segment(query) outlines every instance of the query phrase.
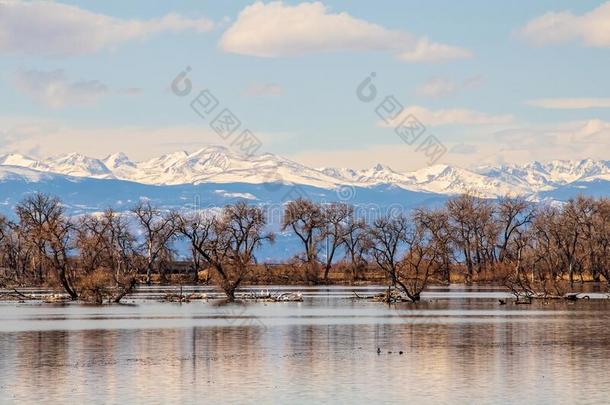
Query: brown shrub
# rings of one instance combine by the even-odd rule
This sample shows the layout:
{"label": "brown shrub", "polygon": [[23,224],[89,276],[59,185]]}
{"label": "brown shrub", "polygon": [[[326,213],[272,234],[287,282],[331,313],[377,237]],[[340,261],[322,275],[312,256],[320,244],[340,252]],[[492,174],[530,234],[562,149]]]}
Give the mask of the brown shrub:
{"label": "brown shrub", "polygon": [[80,299],[84,301],[97,304],[101,304],[106,300],[111,301],[114,291],[113,287],[115,283],[112,274],[107,269],[99,268],[79,279],[78,288],[80,291]]}

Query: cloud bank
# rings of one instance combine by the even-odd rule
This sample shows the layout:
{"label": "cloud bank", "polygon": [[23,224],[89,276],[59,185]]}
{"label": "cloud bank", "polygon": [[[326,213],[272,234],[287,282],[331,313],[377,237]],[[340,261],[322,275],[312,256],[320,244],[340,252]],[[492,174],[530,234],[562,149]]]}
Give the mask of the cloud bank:
{"label": "cloud bank", "polygon": [[385,51],[393,54],[400,59],[411,62],[438,62],[455,59],[469,58],[473,55],[468,50],[439,43],[432,42],[426,38],[418,38],[407,32],[387,29],[379,25],[356,18],[344,12],[334,14],[321,2],[305,2],[293,6],[276,1],[267,4],[257,2],[243,9],[234,24],[225,31],[219,43],[220,48],[226,52],[267,58],[326,52],[343,51]]}
{"label": "cloud bank", "polygon": [[545,98],[543,99],[530,100],[525,103],[531,106],[549,109],[580,109],[603,108],[610,108],[610,98]]}
{"label": "cloud bank", "polygon": [[104,84],[96,80],[90,80],[70,81],[62,70],[45,71],[31,70],[19,70],[14,74],[13,81],[14,87],[19,91],[42,105],[53,108],[60,108],[70,105],[93,105],[103,96],[108,93],[108,87]]}
{"label": "cloud bank", "polygon": [[495,125],[510,124],[514,120],[513,116],[508,114],[496,115],[469,109],[461,108],[453,108],[433,110],[420,106],[409,106],[404,108],[400,115],[389,124],[383,121],[378,122],[380,127],[393,127],[409,116],[414,116],[425,126],[433,127],[453,125],[470,125],[474,126],[483,125]]}
{"label": "cloud bank", "polygon": [[214,28],[214,23],[206,18],[192,19],[176,14],[169,14],[159,18],[147,20],[125,20],[91,12],[78,7],[49,1],[39,1],[27,2],[11,0],[0,0],[0,52],[22,54],[45,55],[72,55],[85,54],[115,47],[127,41],[145,38],[151,35],[163,32],[177,32],[189,30],[197,32],[207,32]]}
{"label": "cloud bank", "polygon": [[517,34],[528,41],[536,45],[542,45],[562,43],[573,41],[580,42],[586,46],[597,47],[610,47],[610,2],[607,2],[589,12],[582,15],[576,15],[570,11],[549,12],[528,22],[525,26],[518,30]]}

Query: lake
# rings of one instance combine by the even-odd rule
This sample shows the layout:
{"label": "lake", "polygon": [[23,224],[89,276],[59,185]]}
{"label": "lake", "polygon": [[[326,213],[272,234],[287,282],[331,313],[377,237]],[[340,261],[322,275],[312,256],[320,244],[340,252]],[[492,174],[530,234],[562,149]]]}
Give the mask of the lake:
{"label": "lake", "polygon": [[[421,303],[392,305],[353,299],[353,290],[362,296],[383,290],[371,287],[268,287],[273,291],[303,291],[303,303],[259,303],[220,305],[214,300],[178,304],[157,302],[165,288],[143,288],[123,305],[97,306],[0,302],[0,403],[301,403],[324,402],[344,403],[438,403],[489,404],[522,403],[545,404],[610,403],[610,300],[539,302],[529,305],[499,305],[498,298],[509,297],[502,289],[454,287],[428,289]],[[205,288],[193,288],[189,290],[211,292]]]}

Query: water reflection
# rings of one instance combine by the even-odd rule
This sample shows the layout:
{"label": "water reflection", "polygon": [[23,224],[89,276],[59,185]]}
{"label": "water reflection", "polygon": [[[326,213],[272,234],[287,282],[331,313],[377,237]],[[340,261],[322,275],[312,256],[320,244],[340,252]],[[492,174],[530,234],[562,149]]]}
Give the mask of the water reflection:
{"label": "water reflection", "polygon": [[600,301],[540,304],[529,306],[499,306],[495,299],[471,292],[469,298],[436,298],[426,303],[389,308],[380,304],[337,298],[338,291],[313,293],[302,303],[249,305],[247,315],[261,319],[265,326],[219,318],[210,302],[175,305],[144,301],[135,306],[99,307],[1,304],[0,309],[0,402],[187,403],[237,402],[242,403],[299,403],[312,402],[367,403],[374,402],[417,403],[607,403],[610,387],[607,365],[610,358],[610,304]]}

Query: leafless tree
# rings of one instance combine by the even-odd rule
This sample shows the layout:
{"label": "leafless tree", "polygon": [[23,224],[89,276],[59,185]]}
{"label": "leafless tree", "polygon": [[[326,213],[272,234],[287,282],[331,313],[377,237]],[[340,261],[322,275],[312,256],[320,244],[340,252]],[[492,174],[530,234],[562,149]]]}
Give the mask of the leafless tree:
{"label": "leafless tree", "polygon": [[42,274],[42,266],[47,265],[53,272],[60,284],[74,301],[79,297],[74,285],[74,276],[71,271],[69,256],[72,249],[72,238],[74,230],[74,224],[65,216],[63,207],[58,199],[38,193],[28,197],[17,205],[16,210],[23,231],[31,242],[38,250],[38,257],[44,260],[39,264],[39,273]]}
{"label": "leafless tree", "polygon": [[523,233],[524,228],[528,226],[532,221],[535,215],[535,210],[533,205],[521,197],[512,197],[506,196],[499,199],[497,213],[498,219],[502,232],[500,243],[498,247],[500,251],[498,259],[500,262],[504,262],[507,254],[508,246],[515,234],[520,232]]}
{"label": "leafless tree", "polygon": [[400,255],[403,254],[406,247],[406,242],[408,226],[408,220],[403,214],[396,217],[382,217],[376,220],[372,226],[370,233],[372,243],[372,254],[377,264],[388,276],[393,286],[398,285],[398,271],[400,263]]}
{"label": "leafless tree", "polygon": [[361,219],[356,219],[352,214],[348,219],[345,225],[345,229],[346,233],[345,238],[345,245],[346,255],[349,261],[352,272],[352,279],[355,280],[358,276],[367,266],[367,261],[366,257],[372,247],[372,243],[369,230],[365,221]]}
{"label": "leafless tree", "polygon": [[324,220],[321,208],[318,204],[304,199],[297,199],[286,204],[284,211],[284,215],[282,229],[284,231],[289,228],[294,232],[302,243],[304,248],[304,256],[303,260],[306,265],[306,275],[310,281],[317,281],[317,262],[318,244],[324,224]]}
{"label": "leafless tree", "polygon": [[94,300],[100,303],[105,300],[118,302],[135,288],[139,268],[140,256],[136,246],[136,239],[129,229],[129,225],[125,217],[108,208],[102,215],[91,215],[81,218],[78,225],[77,245],[79,250],[79,262],[83,272],[88,275],[81,281],[83,292],[96,296]]}
{"label": "leafless tree", "polygon": [[587,231],[586,238],[590,241],[588,246],[589,254],[589,266],[594,277],[595,281],[600,281],[600,275],[605,278],[607,284],[610,286],[610,199],[600,199],[597,203],[591,222],[591,229]]}
{"label": "leafless tree", "polygon": [[[5,268],[5,276],[14,284],[20,285],[23,284],[35,284],[36,275],[31,270],[31,264],[34,262],[33,257],[36,253],[31,242],[29,242],[20,224],[6,221],[3,232],[4,236],[0,245],[0,257],[2,261],[0,266]],[[38,278],[39,282],[43,280]]]}
{"label": "leafless tree", "polygon": [[467,271],[465,282],[469,283],[473,281],[474,271],[478,273],[494,264],[496,260],[495,250],[497,243],[499,229],[495,216],[495,207],[491,201],[465,194],[447,201],[447,206],[450,227],[452,231],[453,241],[458,248]]}
{"label": "leafless tree", "polygon": [[332,266],[334,258],[338,248],[346,243],[346,238],[348,234],[347,224],[354,215],[354,208],[344,203],[331,203],[322,207],[322,229],[320,235],[321,242],[326,244],[326,249],[324,268],[324,282],[328,281],[329,272]]}
{"label": "leafless tree", "polygon": [[570,284],[572,285],[574,281],[574,273],[579,264],[579,252],[578,248],[580,239],[582,236],[582,226],[581,228],[582,212],[579,206],[579,201],[571,200],[564,206],[562,212],[554,217],[555,220],[550,222],[549,230],[558,249],[564,261],[564,268],[568,274]]}
{"label": "leafless tree", "polygon": [[443,252],[441,244],[439,245],[427,223],[421,222],[416,214],[413,219],[412,225],[408,227],[405,233],[405,238],[407,246],[407,251],[398,269],[397,276],[397,282],[403,291],[411,301],[416,302],[420,300],[420,294],[426,287],[431,277],[437,273],[443,264],[442,259]]}
{"label": "leafless tree", "polygon": [[152,281],[151,278],[152,274],[158,267],[158,263],[162,255],[166,253],[172,240],[176,234],[176,225],[174,222],[174,216],[168,213],[164,214],[157,208],[153,206],[147,201],[142,201],[134,207],[132,211],[138,221],[138,224],[142,233],[146,260],[146,283],[150,285]]}
{"label": "leafless tree", "polygon": [[443,209],[432,210],[432,209],[419,208],[414,211],[413,217],[414,221],[422,227],[430,232],[431,238],[430,243],[433,243],[438,254],[441,265],[439,271],[442,272],[447,284],[451,283],[451,267],[453,260],[452,232],[449,223],[449,216],[447,211]]}
{"label": "leafless tree", "polygon": [[447,205],[454,242],[461,251],[467,271],[466,282],[472,282],[474,273],[475,253],[477,241],[476,238],[477,232],[476,215],[476,198],[469,195],[462,195],[462,196],[449,200]]}
{"label": "leafless tree", "polygon": [[262,209],[241,202],[234,205],[227,205],[219,216],[212,216],[199,213],[192,214],[188,217],[181,216],[179,229],[182,235],[190,241],[192,247],[212,266],[220,280],[220,285],[230,302],[234,300],[236,291],[256,260],[254,253],[266,240],[271,242],[275,239],[273,233],[265,232],[266,220]]}

